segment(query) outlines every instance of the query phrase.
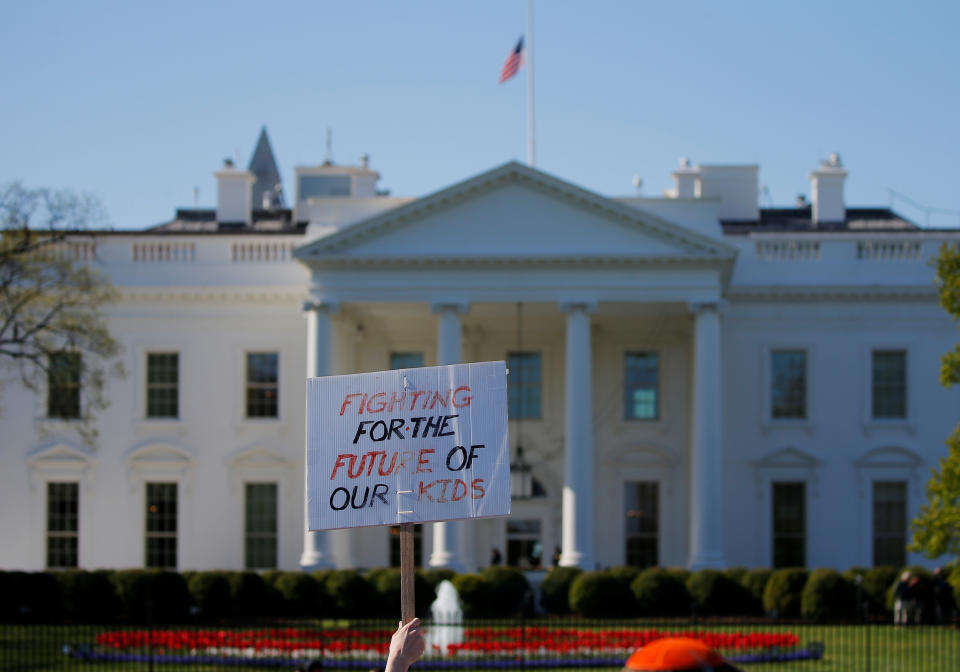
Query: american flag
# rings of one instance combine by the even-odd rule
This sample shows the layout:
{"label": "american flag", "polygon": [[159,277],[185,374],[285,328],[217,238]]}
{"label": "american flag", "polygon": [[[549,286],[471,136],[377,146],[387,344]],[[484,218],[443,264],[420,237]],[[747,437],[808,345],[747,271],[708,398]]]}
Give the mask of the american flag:
{"label": "american flag", "polygon": [[502,68],[500,76],[499,83],[503,83],[515,75],[523,63],[523,37],[521,37],[514,48],[508,56]]}

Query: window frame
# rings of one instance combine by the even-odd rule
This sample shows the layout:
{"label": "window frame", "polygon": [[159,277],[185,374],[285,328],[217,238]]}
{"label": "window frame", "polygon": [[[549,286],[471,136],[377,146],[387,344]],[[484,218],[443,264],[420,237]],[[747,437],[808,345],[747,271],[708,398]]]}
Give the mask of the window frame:
{"label": "window frame", "polygon": [[[508,416],[511,421],[519,420],[528,421],[542,421],[544,417],[544,400],[543,396],[544,390],[544,354],[541,348],[534,349],[525,348],[521,350],[507,350],[505,358],[508,370],[519,368],[519,366],[511,367],[511,358],[515,356],[526,356],[535,355],[538,359],[538,380],[536,386],[539,392],[538,396],[537,415],[515,414],[509,412],[510,404],[511,389],[518,389],[521,383],[512,381],[519,381],[519,377],[512,373],[508,375],[507,384],[507,394]],[[523,390],[534,387],[524,381]]]}
{"label": "window frame", "polygon": [[886,534],[882,537],[878,535],[877,524],[877,485],[882,484],[886,485],[893,484],[901,485],[903,489],[902,503],[903,507],[903,527],[898,537],[903,539],[902,550],[903,558],[892,564],[898,567],[906,566],[909,562],[909,553],[907,546],[909,542],[910,500],[910,483],[906,478],[896,479],[874,478],[870,480],[870,546],[871,562],[870,566],[874,567],[891,564],[877,562],[877,542],[881,539],[895,538],[893,534]]}
{"label": "window frame", "polygon": [[[771,541],[770,552],[770,567],[775,569],[798,566],[807,567],[809,555],[809,483],[804,479],[794,479],[790,480],[774,479],[770,481],[770,537]],[[798,564],[777,564],[777,545],[778,539],[786,538],[790,539],[795,537],[796,533],[777,533],[776,498],[777,485],[801,486],[802,498],[802,531],[799,536],[802,542],[802,561]]]}
{"label": "window frame", "polygon": [[[917,403],[916,393],[918,384],[913,348],[903,341],[873,341],[863,346],[863,405],[862,420],[864,432],[869,436],[876,432],[895,431],[905,432],[912,434],[916,432],[915,418]],[[874,396],[873,383],[873,353],[877,351],[898,351],[903,351],[905,356],[904,399],[906,413],[905,417],[876,417],[873,413]]]}
{"label": "window frame", "polygon": [[[790,340],[769,342],[760,348],[760,369],[762,373],[761,402],[758,406],[758,421],[761,429],[764,433],[774,430],[787,430],[798,429],[812,435],[816,429],[815,420],[817,413],[817,396],[813,393],[816,382],[816,345]],[[805,378],[805,404],[806,414],[805,418],[773,417],[773,353],[779,351],[806,351]]]}
{"label": "window frame", "polygon": [[[182,377],[181,373],[183,370],[181,354],[179,350],[163,349],[146,349],[143,354],[143,369],[144,373],[143,386],[144,397],[143,410],[143,419],[151,422],[178,421],[182,419],[183,404],[181,402]],[[176,415],[150,415],[150,397],[151,385],[169,386],[173,384],[176,394]],[[176,383],[150,383],[150,359],[152,355],[167,356],[173,355],[177,357],[176,374]]]}
{"label": "window frame", "polygon": [[[45,499],[44,516],[45,530],[44,565],[47,570],[55,570],[74,569],[80,567],[80,523],[81,519],[80,496],[81,487],[79,481],[73,480],[66,480],[62,481],[48,480],[45,484]],[[75,503],[76,511],[73,515],[74,530],[51,530],[51,489],[56,486],[72,486]],[[67,539],[73,541],[73,564],[52,564],[50,560],[52,554],[51,543],[54,539]]]}
{"label": "window frame", "polygon": [[44,382],[45,386],[45,392],[44,419],[49,421],[60,422],[78,421],[83,419],[83,353],[67,349],[52,353],[52,356],[74,358],[77,363],[76,382],[71,382],[67,385],[71,389],[75,388],[76,402],[76,414],[66,415],[51,415],[51,408],[58,389],[64,385],[54,386],[52,379],[53,364],[52,359],[48,357],[47,366],[47,375]]}
{"label": "window frame", "polygon": [[[143,539],[144,559],[143,566],[148,569],[159,569],[177,571],[181,559],[180,544],[180,523],[182,507],[181,486],[179,480],[146,480],[144,484],[143,515]],[[150,496],[151,486],[172,486],[175,495],[174,502],[175,509],[174,516],[174,523],[175,527],[174,532],[150,530]],[[173,538],[173,564],[151,565],[150,543],[151,539],[170,539]]]}
{"label": "window frame", "polygon": [[[280,484],[276,481],[245,481],[243,485],[244,525],[244,568],[251,571],[279,569],[279,565],[280,493]],[[250,506],[250,486],[273,486],[273,531],[251,531]],[[273,565],[255,565],[250,562],[252,553],[251,541],[272,541]]]}
{"label": "window frame", "polygon": [[[639,479],[637,480],[623,480],[621,486],[622,502],[621,511],[624,516],[623,527],[623,561],[625,566],[634,566],[644,568],[660,566],[663,556],[662,523],[664,517],[663,506],[663,489],[658,479]],[[655,550],[654,552],[655,558],[653,563],[648,565],[631,565],[629,554],[629,541],[634,538],[647,539],[652,538],[649,533],[630,534],[628,529],[630,513],[627,509],[627,488],[635,485],[653,486],[656,506],[656,517],[655,524],[656,528],[652,535]]]}
{"label": "window frame", "polygon": [[[662,362],[663,358],[659,349],[650,349],[646,350],[636,349],[625,349],[622,354],[622,366],[621,371],[622,375],[623,409],[622,421],[626,423],[655,423],[662,421],[661,389],[662,373]],[[628,384],[628,357],[639,355],[654,356],[656,365],[656,380],[654,389],[654,415],[650,417],[636,417],[628,414],[629,405],[627,400]],[[637,389],[651,389],[638,387]]]}
{"label": "window frame", "polygon": [[[280,392],[281,388],[282,354],[279,349],[253,348],[243,349],[242,358],[242,421],[247,422],[275,422],[282,420]],[[250,359],[251,355],[274,355],[276,359],[276,381],[272,383],[250,383]],[[267,389],[267,385],[272,385],[275,390],[276,399],[275,404],[277,412],[273,415],[250,415],[250,400],[249,395],[252,384],[255,389]]]}

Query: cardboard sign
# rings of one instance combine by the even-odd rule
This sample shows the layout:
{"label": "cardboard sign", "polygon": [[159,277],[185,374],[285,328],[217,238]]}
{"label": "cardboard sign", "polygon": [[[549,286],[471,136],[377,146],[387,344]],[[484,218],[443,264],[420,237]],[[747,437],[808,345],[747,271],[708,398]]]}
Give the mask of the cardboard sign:
{"label": "cardboard sign", "polygon": [[307,379],[307,473],[308,529],[317,530],[503,516],[510,514],[510,489],[506,370],[502,361],[410,369]]}

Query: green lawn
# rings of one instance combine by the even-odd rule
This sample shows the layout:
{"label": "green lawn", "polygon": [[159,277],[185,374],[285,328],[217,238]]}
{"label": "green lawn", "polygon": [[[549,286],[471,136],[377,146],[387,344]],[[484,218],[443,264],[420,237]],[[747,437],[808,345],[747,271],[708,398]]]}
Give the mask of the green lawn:
{"label": "green lawn", "polygon": [[[654,628],[664,631],[691,629],[721,633],[738,631],[791,632],[799,636],[801,649],[818,642],[824,645],[823,660],[809,661],[741,664],[745,672],[787,672],[791,671],[846,672],[863,670],[873,672],[957,672],[960,668],[960,630],[931,626],[902,628],[887,626],[748,625],[704,624],[680,626],[649,623],[631,623],[623,628]],[[149,670],[146,663],[81,662],[63,654],[63,645],[91,643],[97,632],[123,628],[90,626],[20,626],[0,625],[0,672],[62,672],[68,670],[86,670],[90,672],[101,670]],[[203,672],[216,670],[261,671],[293,668],[230,666],[190,666],[156,665],[156,670]],[[355,669],[368,670],[373,665],[358,661]],[[575,622],[554,623],[560,627],[578,627]],[[476,660],[474,669],[483,669],[483,663]],[[547,668],[536,668],[545,672],[552,672]]]}

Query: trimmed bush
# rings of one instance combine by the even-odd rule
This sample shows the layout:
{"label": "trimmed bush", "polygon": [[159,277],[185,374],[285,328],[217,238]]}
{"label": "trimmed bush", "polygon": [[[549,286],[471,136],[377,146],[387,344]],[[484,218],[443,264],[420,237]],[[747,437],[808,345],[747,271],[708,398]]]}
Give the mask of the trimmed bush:
{"label": "trimmed bush", "polygon": [[494,598],[491,603],[490,616],[502,617],[515,616],[523,610],[524,601],[531,589],[529,583],[523,573],[518,569],[510,567],[488,567],[481,572],[481,576],[489,583]]}
{"label": "trimmed bush", "polygon": [[545,611],[555,614],[565,614],[570,613],[569,593],[573,582],[582,571],[578,568],[572,567],[554,567],[548,571],[540,586],[540,605]]}
{"label": "trimmed bush", "polygon": [[4,573],[2,601],[3,605],[0,609],[5,617],[14,620],[44,620],[61,617],[62,594],[60,586],[53,574],[45,572],[29,572],[13,571]]}
{"label": "trimmed bush", "polygon": [[[398,568],[372,569],[365,577],[377,595],[377,614],[371,614],[395,620],[399,619],[401,611],[401,574]],[[414,575],[414,593],[416,614],[422,617],[429,612],[431,604],[435,597],[435,593],[424,577],[418,573]]]}
{"label": "trimmed bush", "polygon": [[749,570],[745,567],[730,567],[720,571],[729,579],[734,582],[741,585],[744,577]]}
{"label": "trimmed bush", "polygon": [[185,581],[179,573],[159,570],[137,570],[115,571],[111,577],[122,606],[122,610],[128,620],[164,624],[182,622],[188,615],[191,598]]}
{"label": "trimmed bush", "polygon": [[458,593],[462,604],[465,617],[488,617],[496,598],[492,591],[490,582],[480,574],[470,573],[465,573],[454,575],[452,582]]}
{"label": "trimmed bush", "polygon": [[637,614],[645,616],[657,615],[663,616],[689,615],[691,603],[690,596],[684,583],[680,577],[684,575],[675,571],[658,568],[651,568],[640,573],[630,586],[635,599]]}
{"label": "trimmed bush", "polygon": [[70,619],[92,622],[111,622],[119,617],[120,607],[114,586],[110,579],[111,572],[101,570],[93,572],[82,570],[69,570],[55,573],[54,576],[59,584],[62,596],[62,606],[63,616]]}
{"label": "trimmed bush", "polygon": [[228,572],[227,578],[229,585],[233,616],[246,618],[273,615],[276,609],[277,598],[272,595],[273,589],[258,573],[249,571]]}
{"label": "trimmed bush", "polygon": [[188,583],[188,588],[194,604],[200,609],[200,615],[207,619],[220,619],[230,616],[232,612],[232,603],[230,586],[226,572],[220,571],[204,571],[194,573]]}
{"label": "trimmed bush", "polygon": [[624,587],[629,590],[629,588],[632,583],[641,572],[641,568],[634,566],[619,566],[606,569],[606,573],[621,582]]}
{"label": "trimmed bush", "polygon": [[[891,566],[880,566],[864,570],[861,580],[861,597],[866,603],[870,613],[875,614],[882,614],[887,611],[886,602],[886,593],[890,586],[895,584],[899,574],[898,568]],[[855,580],[856,574],[855,570],[849,578]]]}
{"label": "trimmed bush", "polygon": [[821,623],[831,621],[855,619],[857,611],[855,586],[852,581],[834,570],[822,568],[811,572],[801,594],[801,614],[803,618]]}
{"label": "trimmed bush", "polygon": [[766,586],[773,571],[765,568],[755,568],[747,571],[740,580],[741,585],[745,590],[747,595],[749,610],[747,613],[756,614],[764,614],[763,599]]}
{"label": "trimmed bush", "polygon": [[577,576],[570,589],[569,600],[571,609],[579,615],[587,617],[621,617],[629,615],[633,610],[633,601],[629,590],[624,588],[622,582],[609,573],[605,572],[585,572]]}
{"label": "trimmed bush", "polygon": [[745,590],[740,584],[735,582],[722,572],[717,570],[705,569],[693,573],[686,582],[686,587],[689,593],[693,608],[698,615],[724,615],[743,614],[749,610],[749,597]]}
{"label": "trimmed bush", "polygon": [[456,574],[453,570],[438,568],[430,569],[417,570],[417,573],[421,575],[431,588],[435,598],[437,586],[444,580],[452,580]]}
{"label": "trimmed bush", "polygon": [[795,618],[800,616],[801,610],[801,595],[807,580],[808,574],[807,570],[802,568],[785,568],[774,571],[770,577],[764,590],[763,606],[766,613],[782,618]]}
{"label": "trimmed bush", "polygon": [[273,581],[273,585],[281,599],[281,614],[286,616],[317,617],[322,613],[322,602],[325,597],[325,592],[321,583],[312,575],[298,571],[284,571],[270,577]]}
{"label": "trimmed bush", "polygon": [[383,610],[377,595],[370,583],[358,571],[344,569],[327,572],[324,583],[325,589],[333,615],[348,618],[367,617],[373,612],[379,612]]}
{"label": "trimmed bush", "polygon": [[916,566],[910,566],[897,571],[893,579],[887,589],[885,595],[885,607],[892,612],[894,604],[894,594],[896,586],[903,571],[910,571],[911,578],[915,577],[919,579],[918,599],[922,599],[927,596],[932,594],[932,573],[924,567]]}

